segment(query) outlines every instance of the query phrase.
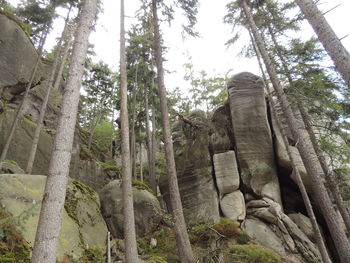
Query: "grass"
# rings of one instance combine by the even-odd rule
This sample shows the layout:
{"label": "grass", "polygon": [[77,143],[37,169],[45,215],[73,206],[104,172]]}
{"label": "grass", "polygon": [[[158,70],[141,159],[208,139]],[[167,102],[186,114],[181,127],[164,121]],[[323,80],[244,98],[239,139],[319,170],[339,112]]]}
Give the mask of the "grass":
{"label": "grass", "polygon": [[281,262],[281,258],[276,253],[269,249],[258,245],[233,245],[235,246],[231,246],[230,250],[229,259],[231,260],[235,260],[232,262],[241,263],[279,263]]}

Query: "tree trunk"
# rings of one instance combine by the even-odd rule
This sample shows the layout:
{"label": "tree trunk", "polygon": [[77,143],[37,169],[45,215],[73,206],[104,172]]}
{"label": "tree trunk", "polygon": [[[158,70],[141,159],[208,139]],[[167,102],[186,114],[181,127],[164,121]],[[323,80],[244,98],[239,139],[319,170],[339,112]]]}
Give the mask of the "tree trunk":
{"label": "tree trunk", "polygon": [[139,164],[140,166],[140,181],[142,182],[144,181],[143,176],[143,164],[142,157],[143,159],[142,152],[142,142],[140,142],[140,151],[139,155],[140,159],[139,158],[140,162],[139,160],[140,164]]}
{"label": "tree trunk", "polygon": [[285,129],[278,116],[277,110],[277,106],[272,97],[272,92],[269,87],[265,74],[261,60],[261,56],[256,46],[255,47],[254,39],[249,30],[249,33],[254,50],[257,56],[258,63],[263,77],[264,86],[265,86],[270,104],[272,113],[277,123],[278,127],[281,132],[283,140],[289,159],[290,159],[292,168],[301,194],[309,217],[312,225],[313,230],[315,234],[316,242],[323,260],[323,263],[332,263],[329,257],[327,249],[314,213],[311,202],[307,193],[307,191],[300,175],[294,156],[291,151],[286,130]]}
{"label": "tree trunk", "polygon": [[167,172],[171,206],[172,214],[174,218],[174,225],[177,244],[179,252],[179,256],[182,263],[193,263],[195,262],[186,227],[178,185],[174,155],[170,127],[165,86],[164,81],[164,73],[161,40],[157,10],[157,0],[152,0],[152,8],[154,32],[154,48],[157,71],[157,81],[159,92],[163,131],[164,137],[164,144],[167,168]]}
{"label": "tree trunk", "polygon": [[104,96],[100,104],[100,108],[97,114],[98,114],[95,122],[91,125],[90,129],[90,133],[88,141],[88,148],[90,151],[92,143],[94,134],[95,134],[96,128],[100,121],[102,117],[103,112],[103,108],[105,100],[106,100],[106,96]]}
{"label": "tree trunk", "polygon": [[132,92],[132,116],[131,123],[132,121],[131,134],[131,152],[132,170],[132,177],[135,179],[137,179],[136,172],[136,139],[135,132],[136,114],[136,86],[134,86]]}
{"label": "tree trunk", "polygon": [[131,176],[129,134],[129,127],[127,103],[127,80],[126,63],[125,40],[124,15],[124,0],[121,0],[120,29],[120,74],[121,96],[121,110],[120,114],[121,124],[122,152],[122,185],[123,203],[124,225],[125,254],[125,259],[126,263],[135,263],[139,262],[137,250],[135,224],[134,213],[133,198]]}
{"label": "tree trunk", "polygon": [[317,7],[313,0],[296,0],[296,2],[299,6],[301,10],[310,24],[314,30],[323,46],[332,59],[337,70],[341,74],[347,85],[350,89],[350,55],[341,42],[323,15]]}
{"label": "tree trunk", "polygon": [[11,126],[10,132],[8,136],[0,157],[0,171],[2,167],[2,163],[5,159],[15,133],[19,120],[22,116],[23,112],[22,112],[28,102],[28,95],[31,87],[34,81],[36,73],[38,69],[40,62],[43,50],[44,44],[45,44],[48,33],[50,26],[51,25],[47,25],[42,34],[39,42],[38,51],[38,57],[36,61],[35,65],[31,74],[30,80],[26,87],[22,101],[17,111],[14,119]]}
{"label": "tree trunk", "polygon": [[55,138],[52,156],[49,167],[49,171],[46,183],[38,225],[31,262],[34,263],[56,263],[56,254],[62,218],[62,213],[66,192],[71,155],[79,101],[80,89],[86,55],[88,47],[88,40],[97,9],[97,0],[86,0],[83,7],[76,35],[72,56],[72,62],[70,67],[69,74],[61,108],[61,112]]}
{"label": "tree trunk", "polygon": [[350,233],[350,216],[345,205],[338,186],[334,173],[328,166],[326,161],[325,154],[321,148],[317,140],[315,133],[314,133],[309,115],[306,110],[300,102],[298,102],[299,106],[299,109],[307,131],[311,139],[312,144],[315,150],[316,154],[318,158],[325,176],[327,182],[336,204],[343,219],[348,233]]}
{"label": "tree trunk", "polygon": [[156,120],[155,105],[154,94],[153,97],[153,102],[151,107],[151,111],[152,117],[151,115],[152,123],[152,130],[151,137],[152,135],[151,142],[151,165],[152,169],[151,180],[152,189],[154,189],[154,192],[157,196],[157,191],[158,191],[157,187],[156,168],[156,158],[157,144],[156,133],[157,127]]}
{"label": "tree trunk", "polygon": [[57,51],[52,68],[50,78],[48,83],[47,88],[46,94],[40,109],[39,118],[37,122],[37,125],[34,134],[30,152],[29,155],[26,170],[25,170],[27,174],[31,174],[34,162],[38,144],[39,142],[41,129],[42,129],[48,101],[50,97],[52,86],[54,85],[54,81],[57,68],[59,59],[61,55],[61,49],[62,43],[65,37],[68,37],[68,30],[67,25],[68,25],[71,8],[70,8],[66,17],[63,31],[60,39],[57,45],[58,48]]}
{"label": "tree trunk", "polygon": [[249,26],[252,31],[256,45],[257,45],[262,56],[271,80],[271,81],[281,105],[282,109],[295,140],[306,169],[312,181],[313,192],[315,199],[325,219],[340,257],[343,263],[350,262],[350,245],[348,240],[337,219],[337,215],[320,176],[319,177],[318,161],[314,159],[311,151],[308,146],[307,139],[303,133],[299,131],[297,122],[285,94],[279,81],[276,72],[255,24],[252,16],[245,0],[242,0],[241,3],[243,10],[248,20]]}
{"label": "tree trunk", "polygon": [[148,163],[149,177],[150,185],[152,190],[155,191],[154,186],[152,182],[152,175],[154,174],[152,168],[151,162],[152,156],[152,151],[151,149],[152,145],[152,141],[150,128],[149,107],[149,102],[148,98],[149,94],[147,89],[146,87],[145,94],[145,102],[146,120],[146,127],[147,145],[147,155]]}
{"label": "tree trunk", "polygon": [[[348,233],[350,233],[350,216],[344,204],[344,202],[339,190],[334,174],[328,166],[325,158],[325,154],[318,143],[316,136],[312,128],[311,120],[309,116],[300,99],[296,98],[298,108],[300,112],[302,119],[304,125],[309,135],[311,143],[323,170],[327,182],[334,198],[334,200],[340,212],[345,224]],[[283,69],[290,85],[292,85],[293,80],[286,61],[283,56],[279,49],[279,45],[271,27],[272,26],[268,26],[269,32],[274,45],[277,51],[277,54],[282,64]]]}

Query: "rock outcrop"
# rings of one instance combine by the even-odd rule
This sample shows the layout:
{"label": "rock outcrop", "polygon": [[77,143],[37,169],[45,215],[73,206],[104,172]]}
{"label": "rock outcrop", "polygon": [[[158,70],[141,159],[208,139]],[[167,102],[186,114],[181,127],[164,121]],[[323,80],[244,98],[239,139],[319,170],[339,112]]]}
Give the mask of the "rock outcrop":
{"label": "rock outcrop", "polygon": [[[194,224],[210,222],[215,222],[219,220],[219,201],[217,192],[215,188],[213,176],[213,170],[210,153],[208,148],[209,142],[209,128],[207,119],[204,112],[200,111],[194,111],[188,118],[188,122],[179,121],[174,127],[173,140],[174,138],[174,149],[179,188],[186,221],[189,225]],[[161,177],[161,190],[169,209],[171,209],[166,177]]]}
{"label": "rock outcrop", "polygon": [[[136,233],[139,238],[156,229],[163,217],[159,202],[156,197],[140,184],[133,187],[133,193],[135,216]],[[108,226],[108,228],[114,237],[120,238],[124,238],[123,223],[124,218],[123,213],[122,186],[121,180],[113,180],[100,191],[101,207],[102,214]]]}
{"label": "rock outcrop", "polygon": [[[79,259],[82,255],[84,250],[87,246],[93,247],[95,246],[103,249],[105,245],[107,234],[107,228],[100,211],[99,199],[97,194],[90,188],[83,185],[74,180],[70,180],[68,186],[66,199],[58,250],[57,253],[57,259],[62,261],[65,253],[75,259]],[[33,245],[38,221],[42,198],[46,180],[46,176],[36,175],[12,174],[13,175],[3,174],[0,177],[0,187],[1,191],[0,206],[13,216],[21,219],[26,218],[26,220],[19,220],[21,223],[22,234],[29,245]]]}

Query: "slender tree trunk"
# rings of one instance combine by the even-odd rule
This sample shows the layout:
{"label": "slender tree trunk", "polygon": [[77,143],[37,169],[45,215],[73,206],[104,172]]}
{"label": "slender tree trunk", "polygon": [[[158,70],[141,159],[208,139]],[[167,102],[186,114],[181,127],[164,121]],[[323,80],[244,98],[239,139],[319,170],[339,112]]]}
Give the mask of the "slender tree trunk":
{"label": "slender tree trunk", "polygon": [[[344,202],[342,197],[333,172],[328,166],[326,161],[325,154],[318,143],[316,136],[312,128],[311,119],[308,114],[300,99],[296,97],[297,105],[301,115],[303,123],[308,133],[314,150],[321,165],[323,171],[325,175],[326,180],[332,193],[334,200],[340,212],[345,224],[348,233],[350,233],[350,215],[345,207]],[[283,69],[290,85],[292,85],[293,80],[286,61],[283,56],[279,48],[279,45],[271,27],[272,26],[268,26],[269,33],[275,47],[277,51],[277,54],[282,64]]]}
{"label": "slender tree trunk", "polygon": [[60,39],[57,45],[58,48],[57,51],[52,68],[50,78],[48,83],[47,88],[46,94],[40,109],[39,118],[37,122],[37,125],[34,133],[33,140],[30,151],[27,164],[26,171],[27,174],[31,174],[32,172],[34,162],[40,137],[40,133],[42,128],[48,102],[50,97],[52,86],[54,85],[54,81],[59,59],[61,55],[61,49],[62,43],[65,37],[68,37],[69,34],[67,28],[68,23],[71,10],[71,8],[70,8],[66,17],[65,22],[64,28]]}
{"label": "slender tree trunk", "polygon": [[317,7],[313,0],[296,0],[296,2],[299,6],[301,10],[310,24],[313,28],[323,46],[328,53],[334,62],[336,69],[340,72],[347,85],[350,89],[350,55],[341,42],[323,15]]}
{"label": "slender tree trunk", "polygon": [[126,63],[125,40],[124,15],[124,0],[121,0],[120,29],[120,73],[121,95],[121,111],[120,115],[121,123],[122,152],[122,181],[123,203],[124,225],[125,253],[125,257],[126,263],[135,263],[139,262],[138,258],[135,225],[134,213],[133,198],[131,177],[130,160],[129,130],[128,112],[127,105],[127,80]]}
{"label": "slender tree trunk", "polygon": [[312,128],[311,120],[306,110],[303,106],[301,102],[299,102],[299,109],[307,131],[311,139],[312,144],[315,150],[316,154],[318,158],[325,176],[327,182],[336,204],[343,219],[348,233],[350,233],[350,216],[345,205],[338,186],[334,173],[328,166],[326,161],[325,154],[321,148],[318,142],[315,134]]}
{"label": "slender tree trunk", "polygon": [[110,237],[110,233],[108,230],[107,237],[107,263],[111,263],[111,246]]}
{"label": "slender tree trunk", "polygon": [[106,97],[105,95],[102,99],[101,104],[100,102],[100,107],[98,111],[96,120],[92,125],[90,129],[90,133],[88,141],[88,149],[91,149],[91,147],[93,139],[94,133],[95,135],[96,128],[100,121],[102,117],[103,113],[103,109],[104,103],[106,99]]}
{"label": "slender tree trunk", "polygon": [[174,155],[168,112],[166,92],[164,81],[164,73],[161,40],[157,10],[157,0],[152,0],[152,8],[154,32],[154,47],[157,70],[157,81],[159,92],[162,120],[165,148],[165,152],[167,168],[168,183],[171,203],[172,213],[175,222],[174,226],[175,230],[176,238],[180,259],[182,263],[193,263],[195,262],[186,227],[178,185]]}
{"label": "slender tree trunk", "polygon": [[152,130],[151,137],[152,135],[151,142],[151,165],[152,169],[151,180],[152,189],[155,189],[154,192],[157,196],[158,189],[157,189],[156,170],[156,153],[157,147],[156,132],[157,128],[156,119],[155,107],[155,103],[154,94],[153,97],[153,102],[151,107],[151,111],[152,117],[151,115],[152,123]]}
{"label": "slender tree trunk", "polygon": [[137,93],[138,69],[138,63],[136,66],[135,83],[134,87],[133,85],[132,96],[132,116],[131,141],[131,150],[132,170],[132,177],[135,179],[137,179],[136,170],[136,160],[137,156],[136,149],[136,137],[135,133],[136,133],[135,129],[136,119],[136,105],[137,101],[136,101]]}
{"label": "slender tree trunk", "polygon": [[139,160],[140,164],[140,181],[142,182],[144,181],[143,176],[143,164],[142,157],[143,159],[142,152],[142,142],[140,142],[140,151],[139,155],[140,159],[139,158],[140,162]]}
{"label": "slender tree trunk", "polygon": [[151,162],[152,158],[152,140],[150,128],[149,108],[149,102],[148,98],[149,94],[147,89],[146,87],[145,94],[145,101],[146,121],[146,126],[147,146],[147,153],[149,176],[150,184],[151,188],[155,193],[156,191],[156,189],[154,177],[154,173],[152,169],[153,167]]}
{"label": "slender tree trunk", "polygon": [[254,21],[249,9],[245,0],[242,0],[241,3],[243,10],[248,20],[249,26],[252,31],[256,45],[257,45],[262,56],[271,80],[271,81],[281,105],[282,109],[295,140],[306,169],[312,181],[313,195],[314,193],[315,200],[320,208],[325,219],[340,257],[343,263],[350,262],[350,245],[348,240],[337,219],[337,215],[320,176],[318,167],[319,165],[318,161],[314,159],[311,150],[308,146],[308,138],[298,129],[298,125],[285,94],[279,81],[275,70]]}
{"label": "slender tree trunk", "polygon": [[277,106],[272,97],[272,92],[269,87],[263,66],[261,60],[261,56],[255,44],[253,37],[249,29],[249,32],[253,47],[256,54],[260,70],[261,70],[265,87],[267,91],[268,97],[271,107],[272,113],[277,123],[278,128],[281,132],[282,137],[289,159],[290,159],[292,168],[301,194],[309,217],[312,225],[313,230],[315,234],[315,239],[324,263],[332,263],[329,257],[328,252],[313,210],[307,191],[300,175],[297,163],[291,151],[286,130],[285,130],[284,126],[280,120],[277,111]]}
{"label": "slender tree trunk", "polygon": [[13,138],[19,121],[22,116],[23,112],[22,112],[28,102],[28,95],[35,78],[40,62],[43,50],[46,40],[50,26],[51,25],[47,25],[42,34],[39,42],[38,53],[38,57],[34,66],[29,82],[26,87],[22,101],[17,111],[14,119],[11,126],[10,132],[8,136],[0,157],[0,171],[2,167],[2,162],[4,161],[6,157]]}
{"label": "slender tree trunk", "polygon": [[34,263],[56,263],[56,254],[62,218],[62,211],[64,206],[72,148],[78,108],[81,82],[88,45],[88,40],[97,9],[97,0],[86,0],[83,6],[78,28],[73,49],[72,58],[67,84],[63,98],[57,131],[55,137],[53,151],[46,183],[42,204],[38,225],[31,262]]}

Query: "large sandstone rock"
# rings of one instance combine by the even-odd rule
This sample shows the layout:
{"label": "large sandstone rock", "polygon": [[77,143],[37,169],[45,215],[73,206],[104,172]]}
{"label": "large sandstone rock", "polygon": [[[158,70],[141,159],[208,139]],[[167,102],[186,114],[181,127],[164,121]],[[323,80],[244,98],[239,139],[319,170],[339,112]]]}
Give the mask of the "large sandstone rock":
{"label": "large sandstone rock", "polygon": [[[57,255],[57,260],[62,260],[65,254],[71,255],[74,258],[80,258],[85,248],[95,246],[99,247],[103,249],[105,245],[107,234],[107,228],[100,211],[98,195],[91,189],[71,179],[68,185],[65,207],[63,211],[63,218]],[[33,246],[42,199],[46,180],[46,176],[36,175],[6,175],[0,175],[0,203],[1,207],[14,216],[28,216],[28,219],[22,221],[23,232],[21,233],[29,244]]]}
{"label": "large sandstone rock", "polygon": [[[151,193],[141,187],[134,186],[133,190],[134,208],[136,231],[137,236],[141,237],[156,229],[162,218],[162,213],[158,199]],[[124,238],[123,223],[124,219],[123,212],[122,186],[121,180],[114,180],[105,186],[99,193],[101,201],[101,210],[109,229],[114,237],[120,238]]]}
{"label": "large sandstone rock", "polygon": [[[0,94],[2,93],[5,98],[10,99],[14,96],[24,91],[26,85],[29,81],[35,64],[37,60],[38,55],[32,43],[29,38],[19,25],[19,24],[0,12]],[[42,66],[40,65],[33,83],[34,85],[42,78]]]}
{"label": "large sandstone rock", "polygon": [[[33,140],[33,136],[36,126],[36,124],[27,117],[22,117],[19,122],[13,139],[7,155],[5,159],[12,160],[18,163],[21,168],[25,168],[28,160],[28,156],[31,146]],[[43,129],[41,132],[37,153],[33,169],[33,174],[47,174],[52,149],[53,137],[52,133]],[[3,148],[10,131],[11,125],[13,121],[15,113],[12,109],[0,114],[0,149]]]}
{"label": "large sandstone rock", "polygon": [[309,218],[304,215],[300,213],[292,213],[294,214],[289,214],[288,216],[299,228],[311,241],[315,242],[315,237],[311,222]]}
{"label": "large sandstone rock", "polygon": [[280,190],[275,163],[273,146],[270,127],[267,116],[267,108],[264,93],[262,80],[258,77],[248,72],[244,72],[236,75],[228,83],[229,98],[234,135],[237,153],[237,157],[239,165],[243,184],[257,195],[261,197],[268,197],[281,204]]}
{"label": "large sandstone rock", "polygon": [[[177,173],[179,187],[184,213],[187,224],[194,224],[210,222],[215,222],[219,220],[219,199],[214,185],[213,172],[209,150],[208,122],[203,111],[197,111],[192,113],[188,118],[190,123],[186,122],[180,121],[174,125],[173,131],[174,149]],[[169,209],[171,209],[166,175],[161,178],[161,191]]]}
{"label": "large sandstone rock", "polygon": [[246,214],[246,210],[244,197],[241,191],[237,190],[238,191],[224,195],[220,201],[220,207],[222,212],[224,216],[232,220],[237,222],[242,221],[245,219]]}
{"label": "large sandstone rock", "polygon": [[259,220],[253,219],[247,219],[243,222],[242,226],[243,230],[252,238],[258,240],[262,245],[272,249],[281,255],[285,255],[287,253],[286,252],[281,239],[271,230],[268,225]]}
{"label": "large sandstone rock", "polygon": [[221,106],[215,110],[211,119],[211,123],[212,129],[210,135],[210,144],[209,144],[212,155],[213,154],[225,152],[234,149],[234,139],[230,114],[230,109],[228,103],[224,104],[226,105]]}
{"label": "large sandstone rock", "polygon": [[225,194],[231,193],[239,188],[240,178],[237,166],[235,152],[233,151],[230,151],[222,153],[214,154],[213,159],[215,174],[216,182],[219,192],[221,196]]}

